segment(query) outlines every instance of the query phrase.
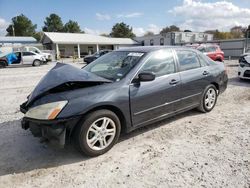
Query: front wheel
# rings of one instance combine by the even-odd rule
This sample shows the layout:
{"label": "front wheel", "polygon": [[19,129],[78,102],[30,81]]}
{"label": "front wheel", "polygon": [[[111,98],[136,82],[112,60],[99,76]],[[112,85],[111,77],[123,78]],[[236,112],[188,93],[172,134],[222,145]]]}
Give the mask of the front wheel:
{"label": "front wheel", "polygon": [[113,147],[113,146],[117,141],[119,137],[121,129],[120,121],[118,117],[112,111],[106,110],[99,110],[92,113],[88,114],[84,120],[77,126],[75,131],[74,132],[74,138],[75,144],[80,151],[86,155],[91,156],[97,156],[105,153]]}
{"label": "front wheel", "polygon": [[211,84],[212,85],[207,86],[203,93],[200,103],[200,106],[198,108],[199,111],[204,112],[210,112],[214,107],[216,105],[218,94],[217,95],[217,90],[215,86]]}

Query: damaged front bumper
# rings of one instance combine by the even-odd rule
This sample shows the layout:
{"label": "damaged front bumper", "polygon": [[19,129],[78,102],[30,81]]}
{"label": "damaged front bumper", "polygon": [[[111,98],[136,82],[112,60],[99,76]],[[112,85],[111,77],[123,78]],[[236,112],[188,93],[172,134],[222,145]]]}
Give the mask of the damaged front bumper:
{"label": "damaged front bumper", "polygon": [[41,142],[49,142],[60,147],[64,147],[64,146],[66,142],[67,138],[69,138],[72,132],[74,127],[78,122],[80,118],[81,117],[75,117],[66,119],[50,120],[40,120],[24,117],[21,122],[21,125],[24,130],[30,129],[31,133],[36,137],[40,137],[41,138]]}

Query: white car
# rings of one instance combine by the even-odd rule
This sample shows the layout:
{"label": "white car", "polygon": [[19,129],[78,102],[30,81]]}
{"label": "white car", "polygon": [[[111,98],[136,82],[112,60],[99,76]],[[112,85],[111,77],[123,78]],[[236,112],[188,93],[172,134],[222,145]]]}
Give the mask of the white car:
{"label": "white car", "polygon": [[250,79],[250,54],[244,53],[246,54],[244,54],[240,57],[239,62],[238,74],[239,78],[244,79]]}
{"label": "white car", "polygon": [[17,51],[0,57],[0,67],[3,68],[7,66],[18,65],[26,65],[39,66],[45,62],[46,62],[46,58],[42,55],[38,54],[34,52],[26,51],[25,52]]}
{"label": "white car", "polygon": [[46,58],[46,62],[51,61],[52,61],[52,55],[49,53],[43,52],[39,49],[35,47],[31,46],[27,46],[23,48],[25,49],[23,50],[28,51],[34,52],[41,55],[42,55]]}

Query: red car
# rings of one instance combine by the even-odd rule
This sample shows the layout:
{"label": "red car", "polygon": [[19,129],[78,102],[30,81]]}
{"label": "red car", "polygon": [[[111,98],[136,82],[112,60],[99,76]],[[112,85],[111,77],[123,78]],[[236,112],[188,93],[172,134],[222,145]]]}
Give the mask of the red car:
{"label": "red car", "polygon": [[224,53],[220,48],[218,45],[214,44],[209,44],[205,45],[200,45],[199,47],[195,48],[200,51],[212,59],[212,60],[217,61],[223,62],[224,60]]}

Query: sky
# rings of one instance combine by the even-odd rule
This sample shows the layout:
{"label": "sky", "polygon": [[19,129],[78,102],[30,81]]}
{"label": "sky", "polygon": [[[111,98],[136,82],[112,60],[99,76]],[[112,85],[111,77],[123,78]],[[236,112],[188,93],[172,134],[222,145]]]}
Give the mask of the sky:
{"label": "sky", "polygon": [[250,0],[42,0],[38,1],[32,0],[0,0],[0,36],[4,36],[6,33],[6,28],[11,22],[12,17],[22,14],[26,15],[35,24],[37,24],[37,31],[41,31],[45,19],[49,14],[54,13],[58,14],[62,19],[63,23],[65,23],[70,19],[78,22],[80,26],[86,33],[95,34],[110,33],[113,25],[118,22],[124,22],[132,27],[134,33],[138,36],[142,36],[148,31],[158,34],[162,28],[171,25],[176,25],[182,29],[182,30],[187,29],[194,31],[201,31],[217,29],[224,31],[228,31],[231,27],[240,25],[245,26],[250,25]]}

